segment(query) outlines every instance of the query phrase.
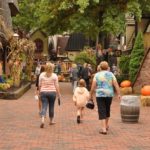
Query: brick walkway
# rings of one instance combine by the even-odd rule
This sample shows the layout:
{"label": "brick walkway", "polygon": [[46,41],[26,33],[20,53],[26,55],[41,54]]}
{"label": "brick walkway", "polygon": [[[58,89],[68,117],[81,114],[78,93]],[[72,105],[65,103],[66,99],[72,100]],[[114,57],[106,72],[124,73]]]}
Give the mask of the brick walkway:
{"label": "brick walkway", "polygon": [[52,126],[48,126],[48,118],[44,129],[39,128],[40,123],[40,119],[38,115],[38,110],[37,103],[34,99],[34,94],[35,86],[33,85],[31,89],[24,95],[20,99],[16,100],[0,100],[0,150],[150,150],[150,107],[141,107],[140,118],[139,123],[135,124],[129,124],[121,122],[119,106],[119,100],[113,100],[111,115],[110,128],[108,135],[101,135],[98,133],[100,126],[96,110],[85,110],[85,115],[83,123],[79,125],[76,122],[76,110],[72,102],[71,87],[69,83],[61,83],[62,94],[63,96],[63,101],[60,107],[56,104],[55,118],[56,124]]}

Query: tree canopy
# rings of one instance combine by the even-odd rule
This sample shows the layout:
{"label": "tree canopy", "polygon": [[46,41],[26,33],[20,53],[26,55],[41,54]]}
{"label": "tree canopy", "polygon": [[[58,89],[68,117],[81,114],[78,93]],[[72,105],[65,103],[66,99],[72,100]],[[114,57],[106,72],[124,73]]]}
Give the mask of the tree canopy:
{"label": "tree canopy", "polygon": [[40,28],[48,33],[52,35],[59,33],[66,32],[81,32],[86,35],[96,37],[100,32],[111,33],[116,35],[124,32],[125,26],[125,13],[131,13],[136,16],[137,19],[140,19],[143,12],[150,13],[150,0],[56,0],[21,0],[19,3],[20,14],[14,18],[14,24],[19,27],[29,31],[34,28]]}
{"label": "tree canopy", "polygon": [[39,23],[38,18],[39,20],[38,14],[37,16],[39,5],[41,0],[18,0],[19,4],[19,14],[16,15],[18,16],[13,17],[13,23],[14,27],[16,27],[25,31],[28,32],[32,29],[39,26],[38,23]]}

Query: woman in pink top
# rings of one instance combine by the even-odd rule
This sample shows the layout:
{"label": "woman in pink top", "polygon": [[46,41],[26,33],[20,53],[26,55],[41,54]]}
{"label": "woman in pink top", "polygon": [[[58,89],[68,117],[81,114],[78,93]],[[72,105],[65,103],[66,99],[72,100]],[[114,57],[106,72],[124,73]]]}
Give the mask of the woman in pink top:
{"label": "woman in pink top", "polygon": [[60,93],[58,79],[57,75],[54,73],[53,72],[54,65],[51,63],[47,63],[45,68],[45,72],[41,73],[39,77],[39,88],[42,104],[41,119],[41,123],[40,127],[43,128],[44,126],[44,121],[46,114],[48,105],[49,107],[49,111],[50,125],[54,124],[53,120],[54,116],[54,106],[56,97],[56,93],[60,99]]}
{"label": "woman in pink top", "polygon": [[89,91],[85,88],[86,84],[84,80],[82,79],[80,79],[79,82],[79,87],[76,88],[74,92],[73,98],[73,102],[74,101],[77,108],[77,123],[80,123],[80,118],[83,117],[83,111],[86,104],[89,98]]}

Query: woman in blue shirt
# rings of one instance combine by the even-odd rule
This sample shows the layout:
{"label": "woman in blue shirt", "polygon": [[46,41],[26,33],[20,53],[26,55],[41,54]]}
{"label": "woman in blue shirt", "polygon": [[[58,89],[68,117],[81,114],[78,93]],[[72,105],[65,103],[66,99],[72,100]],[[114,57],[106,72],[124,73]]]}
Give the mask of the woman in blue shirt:
{"label": "woman in blue shirt", "polygon": [[94,91],[96,91],[96,99],[98,108],[99,120],[101,121],[102,129],[99,133],[103,134],[107,134],[107,133],[109,126],[108,122],[110,117],[110,109],[112,101],[112,99],[114,95],[114,89],[115,89],[119,99],[120,99],[120,91],[118,83],[116,79],[116,78],[113,73],[109,71],[109,66],[107,62],[106,61],[102,61],[99,66],[100,67],[100,71],[96,73],[93,79],[92,85],[90,93],[91,100],[92,99]]}

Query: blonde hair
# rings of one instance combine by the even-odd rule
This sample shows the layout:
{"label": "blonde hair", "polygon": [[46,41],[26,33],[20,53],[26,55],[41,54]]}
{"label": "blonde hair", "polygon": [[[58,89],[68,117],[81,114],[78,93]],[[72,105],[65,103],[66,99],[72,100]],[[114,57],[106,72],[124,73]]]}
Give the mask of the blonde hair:
{"label": "blonde hair", "polygon": [[88,64],[86,62],[85,64],[84,62],[83,67],[86,68]]}
{"label": "blonde hair", "polygon": [[45,66],[45,71],[48,73],[52,74],[53,72],[54,66],[51,62],[47,62]]}
{"label": "blonde hair", "polygon": [[86,87],[86,84],[84,79],[80,79],[79,82],[79,87]]}
{"label": "blonde hair", "polygon": [[102,49],[102,45],[100,44],[99,43],[96,47],[97,51],[99,49]]}
{"label": "blonde hair", "polygon": [[106,61],[102,61],[99,65],[100,66],[100,70],[108,70],[109,66],[107,62]]}
{"label": "blonde hair", "polygon": [[99,64],[97,67],[97,71],[98,73],[101,69]]}
{"label": "blonde hair", "polygon": [[77,68],[77,65],[76,64],[72,64],[72,68]]}

